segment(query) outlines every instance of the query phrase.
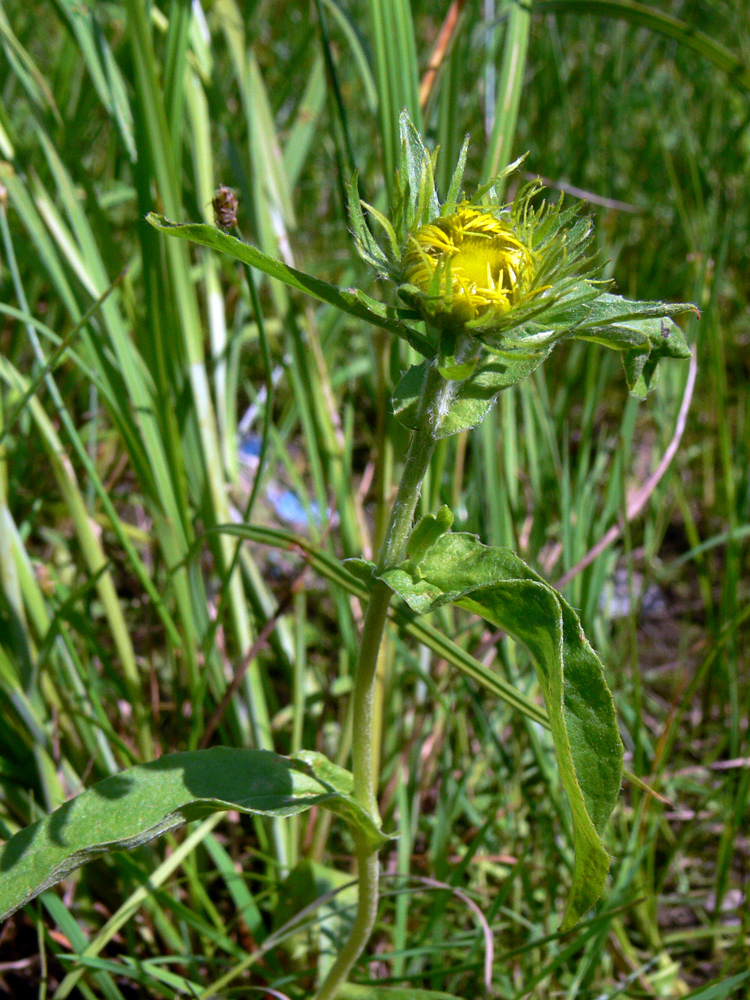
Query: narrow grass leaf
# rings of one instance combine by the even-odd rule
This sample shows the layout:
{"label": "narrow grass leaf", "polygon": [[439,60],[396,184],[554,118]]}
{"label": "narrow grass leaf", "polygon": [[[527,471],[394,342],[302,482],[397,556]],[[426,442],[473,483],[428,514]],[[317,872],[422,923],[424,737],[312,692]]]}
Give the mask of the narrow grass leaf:
{"label": "narrow grass leaf", "polygon": [[633,0],[535,0],[534,13],[563,13],[590,14],[596,17],[606,16],[623,19],[634,25],[642,26],[671,38],[702,56],[727,73],[731,79],[750,90],[750,68],[732,52],[697,28],[664,11],[659,11],[655,6],[638,3]]}
{"label": "narrow grass leaf", "polygon": [[720,982],[717,982],[705,987],[702,987],[685,995],[684,1000],[724,1000],[724,998],[731,996],[736,996],[735,990],[750,977],[750,970],[731,977]]}
{"label": "narrow grass leaf", "polygon": [[338,988],[337,996],[342,1000],[462,1000],[456,995],[438,991],[409,988],[398,988],[346,983]]}

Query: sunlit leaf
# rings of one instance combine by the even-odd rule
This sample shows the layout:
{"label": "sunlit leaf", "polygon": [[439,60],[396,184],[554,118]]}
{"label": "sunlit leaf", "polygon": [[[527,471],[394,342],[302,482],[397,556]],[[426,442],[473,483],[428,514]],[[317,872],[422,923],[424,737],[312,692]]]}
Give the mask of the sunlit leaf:
{"label": "sunlit leaf", "polygon": [[402,336],[424,353],[428,342],[416,332],[407,328],[404,321],[410,314],[408,310],[399,310],[367,299],[359,290],[341,288],[291,267],[251,245],[210,225],[194,223],[176,223],[152,212],[147,215],[147,221],[159,231],[224,253],[244,263],[254,267],[296,289],[334,306],[349,314]]}
{"label": "sunlit leaf", "polygon": [[[436,428],[436,437],[443,438],[477,426],[487,414],[500,392],[529,375],[548,356],[550,348],[546,348],[537,355],[526,357],[508,355],[504,356],[485,354],[478,362],[472,375],[457,384],[456,392]],[[392,398],[393,411],[401,423],[410,428],[417,427],[418,404],[429,361],[410,367],[397,385]]]}
{"label": "sunlit leaf", "polygon": [[583,633],[578,617],[563,597],[509,550],[486,547],[473,534],[444,534],[431,545],[415,573],[409,562],[385,572],[380,576],[415,612],[426,613],[450,602],[479,615],[526,645],[534,658],[547,709],[561,777],[572,811],[575,855],[573,882],[561,929],[570,929],[600,897],[610,863],[600,835],[616,801],[621,784],[623,752],[612,700],[601,663]]}
{"label": "sunlit leaf", "polygon": [[208,750],[171,754],[100,781],[47,816],[15,834],[0,849],[0,920],[88,861],[107,852],[136,847],[191,820],[228,809],[268,816],[289,816],[320,804],[340,814],[377,844],[386,839],[351,796],[351,776],[318,753],[302,753],[296,758],[285,758],[268,751],[219,747]]}

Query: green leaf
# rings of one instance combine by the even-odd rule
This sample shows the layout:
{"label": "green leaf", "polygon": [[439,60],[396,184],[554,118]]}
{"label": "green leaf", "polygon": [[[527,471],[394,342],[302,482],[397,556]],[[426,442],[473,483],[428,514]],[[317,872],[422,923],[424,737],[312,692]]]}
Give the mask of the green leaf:
{"label": "green leaf", "polygon": [[680,328],[670,317],[692,310],[698,313],[694,305],[630,301],[609,293],[604,293],[586,308],[587,313],[567,316],[566,321],[576,324],[572,332],[574,338],[595,342],[623,352],[623,363],[631,394],[644,399],[649,390],[655,386],[658,362],[663,358],[690,359],[691,351]]}
{"label": "green leaf", "polygon": [[534,12],[539,14],[572,12],[579,16],[583,14],[592,14],[598,18],[609,17],[622,19],[636,25],[644,26],[655,32],[676,40],[682,45],[714,63],[719,68],[727,73],[732,83],[739,84],[750,90],[750,70],[740,58],[721,44],[697,28],[695,24],[680,20],[669,13],[658,10],[657,5],[643,4],[633,0],[535,0]]}
{"label": "green leaf", "polygon": [[338,987],[337,996],[338,1000],[462,1000],[457,996],[443,992],[410,988],[398,988],[346,983]]}
{"label": "green leaf", "polygon": [[694,305],[687,303],[667,303],[656,301],[646,301],[628,300],[618,295],[608,292],[603,292],[592,301],[566,311],[564,316],[554,316],[555,322],[578,326],[582,329],[590,327],[599,327],[624,324],[629,320],[674,316],[690,311],[698,312]]}
{"label": "green leaf", "polygon": [[226,809],[269,816],[289,816],[320,804],[337,812],[379,844],[386,840],[351,796],[351,776],[319,754],[303,754],[294,759],[282,757],[269,751],[219,747],[208,750],[171,754],[100,781],[47,816],[15,834],[0,849],[0,920],[5,917],[88,861],[104,853],[136,847],[187,822]]}
{"label": "green leaf", "polygon": [[431,546],[444,534],[449,531],[453,524],[454,518],[452,511],[447,505],[443,505],[435,515],[429,514],[422,518],[412,531],[407,542],[406,550],[407,558],[417,565],[422,560]]}
{"label": "green leaf", "polygon": [[400,315],[403,311],[405,319],[411,317],[411,313],[376,303],[355,289],[343,289],[291,267],[233,236],[207,224],[187,223],[175,223],[153,212],[145,217],[149,223],[161,232],[220,251],[244,263],[254,267],[294,288],[334,306],[351,315],[404,337],[415,346],[415,341],[422,344],[422,353],[432,353],[426,338],[407,328]]}
{"label": "green leaf", "polygon": [[750,970],[721,981],[714,982],[708,986],[702,987],[685,995],[684,1000],[723,1000],[727,997],[732,995],[737,996],[735,989],[750,977]]}
{"label": "green leaf", "polygon": [[[456,383],[456,391],[436,430],[437,439],[444,438],[476,426],[482,421],[501,391],[528,376],[548,356],[551,348],[546,347],[534,356],[520,356],[487,354],[480,358],[473,373],[468,378]],[[392,401],[393,411],[401,423],[413,430],[417,425],[419,398],[429,362],[424,362],[409,368],[394,391]]]}
{"label": "green leaf", "polygon": [[[436,362],[438,371],[445,380],[459,382],[465,380],[475,372],[479,358],[476,343],[468,344],[466,338],[461,338],[450,331],[444,329],[440,332],[437,358]],[[439,266],[432,278],[434,282],[440,270]]]}
{"label": "green leaf", "polygon": [[333,795],[325,804],[326,808],[345,819],[348,825],[357,829],[369,842],[372,846],[381,846],[389,839],[373,821],[371,816],[353,796],[353,777],[351,773],[332,762],[319,752],[303,750],[291,755],[290,759],[302,770],[313,778]]}
{"label": "green leaf", "polygon": [[483,546],[473,534],[444,534],[429,549],[419,567],[419,575],[409,571],[409,563],[389,570],[380,576],[415,611],[423,614],[449,602],[478,614],[526,645],[534,658],[547,709],[562,782],[570,803],[573,820],[575,859],[573,882],[561,928],[568,931],[600,897],[610,864],[600,834],[616,802],[622,778],[622,748],[612,698],[605,681],[603,667],[583,633],[578,617],[561,596],[511,551]]}
{"label": "green leaf", "polygon": [[540,314],[500,333],[487,336],[480,331],[474,331],[490,350],[502,357],[534,358],[545,357],[555,343],[571,338],[593,342],[621,352],[631,394],[643,398],[654,385],[658,362],[665,357],[689,359],[691,351],[680,328],[671,317],[690,311],[699,312],[693,304],[631,301],[610,293],[599,291],[594,283],[575,281],[559,301],[545,308],[542,296],[527,309],[535,310]]}

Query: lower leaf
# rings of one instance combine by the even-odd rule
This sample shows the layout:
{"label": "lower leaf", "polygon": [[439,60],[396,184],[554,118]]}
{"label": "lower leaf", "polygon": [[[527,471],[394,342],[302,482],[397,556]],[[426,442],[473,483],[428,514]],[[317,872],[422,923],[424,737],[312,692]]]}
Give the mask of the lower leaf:
{"label": "lower leaf", "polygon": [[303,754],[301,760],[286,758],[269,751],[218,747],[208,750],[171,754],[100,781],[47,816],[15,834],[0,849],[0,921],[89,860],[112,851],[136,847],[191,820],[228,809],[269,816],[289,816],[318,804],[335,810],[377,843],[386,840],[350,794],[351,776],[318,754]]}

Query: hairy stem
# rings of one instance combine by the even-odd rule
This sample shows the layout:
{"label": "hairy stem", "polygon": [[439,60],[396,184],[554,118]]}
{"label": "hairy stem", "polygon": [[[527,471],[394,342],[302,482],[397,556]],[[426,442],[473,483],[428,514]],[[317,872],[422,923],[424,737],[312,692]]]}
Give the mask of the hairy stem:
{"label": "hairy stem", "polygon": [[[379,652],[383,637],[392,591],[381,581],[377,581],[372,590],[363,625],[353,691],[353,761],[354,795],[379,825],[377,798],[377,778],[373,766],[373,694]],[[440,416],[455,390],[455,384],[441,377],[433,364],[428,370],[423,387],[418,422],[405,462],[402,478],[378,559],[378,571],[383,572],[403,559],[422,485],[435,447]],[[379,878],[378,849],[365,842],[353,831],[355,837],[359,892],[357,916],[349,939],[337,958],[315,1000],[332,1000],[369,940],[377,914]]]}

